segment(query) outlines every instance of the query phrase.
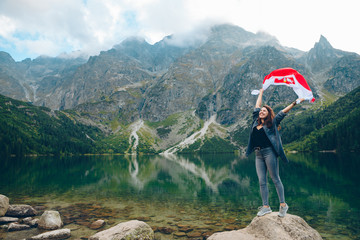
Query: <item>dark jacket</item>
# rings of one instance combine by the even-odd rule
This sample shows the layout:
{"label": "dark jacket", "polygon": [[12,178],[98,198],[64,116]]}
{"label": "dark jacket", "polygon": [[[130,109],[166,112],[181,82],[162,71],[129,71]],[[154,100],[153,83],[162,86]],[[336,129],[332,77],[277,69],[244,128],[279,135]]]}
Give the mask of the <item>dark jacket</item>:
{"label": "dark jacket", "polygon": [[[281,111],[274,117],[272,127],[268,128],[267,126],[263,126],[265,133],[269,139],[272,145],[272,147],[275,152],[277,157],[280,157],[283,161],[287,163],[289,162],[285,155],[282,144],[281,138],[277,128],[280,123],[286,115],[287,114],[282,111]],[[260,108],[255,108],[253,114],[253,121],[251,126],[251,130],[249,138],[248,147],[247,146],[246,156],[249,156],[254,150],[254,148],[251,137],[253,129],[258,125],[257,119],[258,119]]]}

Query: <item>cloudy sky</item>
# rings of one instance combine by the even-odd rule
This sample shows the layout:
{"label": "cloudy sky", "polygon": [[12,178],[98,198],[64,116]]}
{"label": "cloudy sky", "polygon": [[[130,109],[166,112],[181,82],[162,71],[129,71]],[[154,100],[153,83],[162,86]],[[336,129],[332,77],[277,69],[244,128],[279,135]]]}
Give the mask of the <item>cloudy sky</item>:
{"label": "cloudy sky", "polygon": [[360,0],[0,0],[0,51],[7,51],[16,61],[20,61],[28,57],[35,58],[40,55],[57,56],[65,52],[70,53],[78,50],[93,55],[98,54],[102,50],[107,50],[129,36],[139,36],[143,37],[152,44],[171,34],[179,35],[184,40],[191,42],[190,37],[203,34],[206,27],[220,23],[230,23],[241,27],[250,32],[264,31],[276,37],[282,45],[299,49],[308,52],[323,34],[334,48],[360,53],[360,12]]}

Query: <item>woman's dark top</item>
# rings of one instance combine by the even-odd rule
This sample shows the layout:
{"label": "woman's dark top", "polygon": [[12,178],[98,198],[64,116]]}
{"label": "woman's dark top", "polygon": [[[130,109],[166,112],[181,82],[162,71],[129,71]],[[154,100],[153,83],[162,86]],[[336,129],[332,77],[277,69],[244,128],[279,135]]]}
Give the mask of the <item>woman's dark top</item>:
{"label": "woman's dark top", "polygon": [[253,144],[254,147],[258,147],[262,148],[271,147],[271,143],[264,130],[262,126],[260,129],[257,129],[257,127],[254,127],[251,138],[252,138]]}
{"label": "woman's dark top", "polygon": [[[280,123],[286,115],[287,114],[282,111],[280,111],[274,118],[272,123],[272,127],[268,128],[265,124],[263,127],[265,133],[271,143],[271,147],[275,152],[277,157],[279,156],[283,161],[287,163],[289,162],[287,158],[283,149],[280,135],[277,128],[278,127]],[[257,120],[259,116],[260,108],[255,108],[253,112],[253,121],[251,127],[251,134],[250,134],[247,148],[246,152],[246,156],[249,156],[254,150],[255,146],[253,145],[252,132],[253,132],[255,127],[258,126],[258,120]]]}

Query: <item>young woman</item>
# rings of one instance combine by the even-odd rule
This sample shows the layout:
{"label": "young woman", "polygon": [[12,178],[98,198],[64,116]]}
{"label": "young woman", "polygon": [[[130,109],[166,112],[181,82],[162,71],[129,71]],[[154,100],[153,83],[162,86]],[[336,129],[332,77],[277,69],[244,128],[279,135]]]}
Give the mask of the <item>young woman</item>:
{"label": "young woman", "polygon": [[281,139],[278,130],[279,124],[289,111],[295,106],[297,102],[301,102],[305,99],[298,99],[282,110],[275,116],[274,112],[269,106],[265,105],[261,108],[263,89],[260,89],[260,92],[258,96],[253,114],[253,120],[246,154],[247,156],[255,151],[256,159],[255,157],[257,175],[259,180],[261,194],[263,206],[259,208],[258,216],[262,216],[272,211],[269,205],[268,198],[267,173],[269,172],[276,189],[280,202],[280,207],[278,216],[283,217],[285,216],[288,209],[289,208],[285,201],[284,188],[279,175],[279,162],[277,158],[280,157],[284,162],[288,162],[283,149]]}

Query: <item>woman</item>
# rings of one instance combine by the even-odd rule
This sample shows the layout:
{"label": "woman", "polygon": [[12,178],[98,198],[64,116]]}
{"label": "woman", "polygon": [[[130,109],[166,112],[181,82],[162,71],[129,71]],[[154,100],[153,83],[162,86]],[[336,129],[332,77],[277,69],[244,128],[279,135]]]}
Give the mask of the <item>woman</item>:
{"label": "woman", "polygon": [[267,172],[269,172],[276,189],[280,202],[280,207],[278,216],[283,217],[285,216],[288,209],[289,208],[285,201],[284,188],[279,175],[279,162],[277,157],[280,157],[284,162],[288,162],[283,149],[281,139],[278,130],[279,124],[289,111],[299,102],[305,101],[302,99],[298,99],[282,110],[275,116],[274,112],[269,106],[265,105],[260,109],[262,101],[263,89],[260,89],[260,92],[258,96],[253,114],[253,119],[246,156],[255,151],[256,157],[256,169],[259,180],[261,197],[263,205],[257,214],[259,217],[272,212],[268,202],[268,195],[269,193],[267,183]]}

